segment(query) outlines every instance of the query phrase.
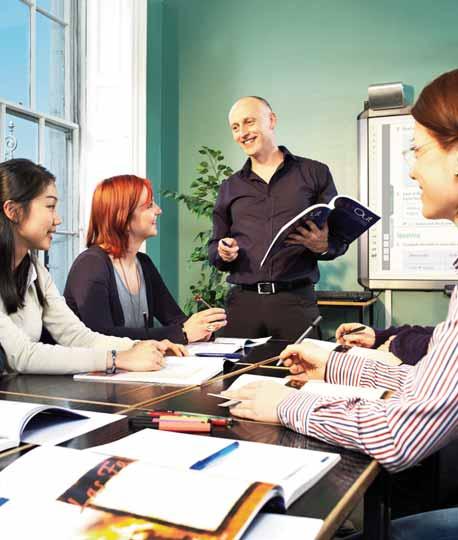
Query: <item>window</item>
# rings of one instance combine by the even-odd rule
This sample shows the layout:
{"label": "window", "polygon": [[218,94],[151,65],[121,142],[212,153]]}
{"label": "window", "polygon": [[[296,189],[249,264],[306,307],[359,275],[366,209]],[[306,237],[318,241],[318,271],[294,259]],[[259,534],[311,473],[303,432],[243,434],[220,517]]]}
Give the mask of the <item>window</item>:
{"label": "window", "polygon": [[51,249],[45,256],[45,261],[59,289],[63,290],[69,267],[79,249],[77,172],[78,154],[78,125],[75,121],[75,110],[77,81],[75,64],[77,36],[77,9],[76,0],[0,0],[0,57],[3,75],[0,79],[0,160],[23,157],[44,164],[56,177],[59,196],[59,212],[63,221],[56,234]]}

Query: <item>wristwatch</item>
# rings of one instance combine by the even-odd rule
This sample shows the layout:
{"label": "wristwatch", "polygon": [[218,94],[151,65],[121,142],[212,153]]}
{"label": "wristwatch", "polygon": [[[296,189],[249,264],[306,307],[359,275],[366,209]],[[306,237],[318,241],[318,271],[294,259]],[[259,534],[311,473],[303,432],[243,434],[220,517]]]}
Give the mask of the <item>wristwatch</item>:
{"label": "wristwatch", "polygon": [[115,350],[111,350],[111,358],[112,362],[111,366],[106,368],[106,374],[115,374],[117,370],[116,362],[117,356],[117,351]]}

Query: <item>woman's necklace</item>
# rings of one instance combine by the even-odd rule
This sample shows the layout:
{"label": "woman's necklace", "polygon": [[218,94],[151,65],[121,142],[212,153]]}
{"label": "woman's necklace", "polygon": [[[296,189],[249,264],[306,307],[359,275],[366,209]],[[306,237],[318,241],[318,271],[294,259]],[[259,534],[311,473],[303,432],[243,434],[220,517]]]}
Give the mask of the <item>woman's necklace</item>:
{"label": "woman's necklace", "polygon": [[119,262],[124,280],[126,288],[128,292],[132,309],[132,314],[134,318],[137,314],[137,319],[133,322],[140,325],[141,323],[141,301],[140,294],[141,284],[138,266],[137,261],[135,261],[135,266],[137,285],[137,306],[135,306],[134,297],[135,296],[131,291],[124,266],[121,259],[119,259]]}

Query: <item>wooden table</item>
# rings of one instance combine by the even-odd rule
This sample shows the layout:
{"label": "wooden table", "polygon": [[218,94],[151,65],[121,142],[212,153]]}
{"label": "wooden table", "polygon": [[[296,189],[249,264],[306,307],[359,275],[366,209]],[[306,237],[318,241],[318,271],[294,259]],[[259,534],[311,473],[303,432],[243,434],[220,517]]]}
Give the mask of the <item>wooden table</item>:
{"label": "wooden table", "polygon": [[[365,501],[365,539],[380,540],[388,538],[389,510],[389,482],[377,463],[366,455],[325,444],[299,434],[275,424],[236,420],[232,428],[218,428],[213,431],[214,436],[276,444],[284,446],[339,452],[342,459],[338,464],[289,508],[288,514],[322,518],[324,523],[317,540],[330,540],[338,528],[363,497]],[[207,392],[219,392],[227,387],[244,368],[254,373],[284,376],[286,372],[284,368],[267,367],[254,369],[250,364],[260,358],[267,358],[276,354],[285,347],[285,342],[274,342],[254,349],[243,360],[242,368],[214,378],[201,386],[175,387],[147,384],[126,384],[73,382],[71,376],[9,375],[0,378],[0,399],[27,401],[65,406],[73,408],[135,415],[141,410],[162,409],[173,409],[219,415],[224,414],[217,406],[218,401],[207,396]],[[127,419],[124,419],[69,441],[62,445],[75,448],[84,448],[117,440],[131,431]],[[23,445],[0,454],[0,470],[6,466],[33,446]]]}
{"label": "wooden table", "polygon": [[356,308],[358,311],[358,320],[361,324],[365,324],[364,322],[365,316],[365,312],[366,308],[369,308],[369,326],[373,327],[374,321],[374,304],[378,301],[378,296],[377,296],[364,301],[342,300],[318,300],[317,302],[318,306],[328,307],[343,308]]}

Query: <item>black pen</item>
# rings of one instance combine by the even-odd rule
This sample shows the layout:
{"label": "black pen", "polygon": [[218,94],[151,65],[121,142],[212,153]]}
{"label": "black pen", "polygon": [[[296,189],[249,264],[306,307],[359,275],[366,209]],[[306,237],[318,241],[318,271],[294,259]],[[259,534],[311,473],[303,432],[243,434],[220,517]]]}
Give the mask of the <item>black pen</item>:
{"label": "black pen", "polygon": [[148,317],[146,312],[143,312],[143,316],[144,326],[146,337],[146,338],[150,337],[148,335],[149,326],[148,328]]}
{"label": "black pen", "polygon": [[341,337],[344,336],[349,335],[351,334],[360,332],[366,329],[366,326],[359,326],[349,331],[343,333]]}
{"label": "black pen", "polygon": [[[297,339],[294,344],[298,344],[302,342],[313,330],[316,326],[318,326],[322,319],[322,315],[319,315],[310,325]],[[284,360],[280,358],[277,363],[276,366],[281,366]]]}

